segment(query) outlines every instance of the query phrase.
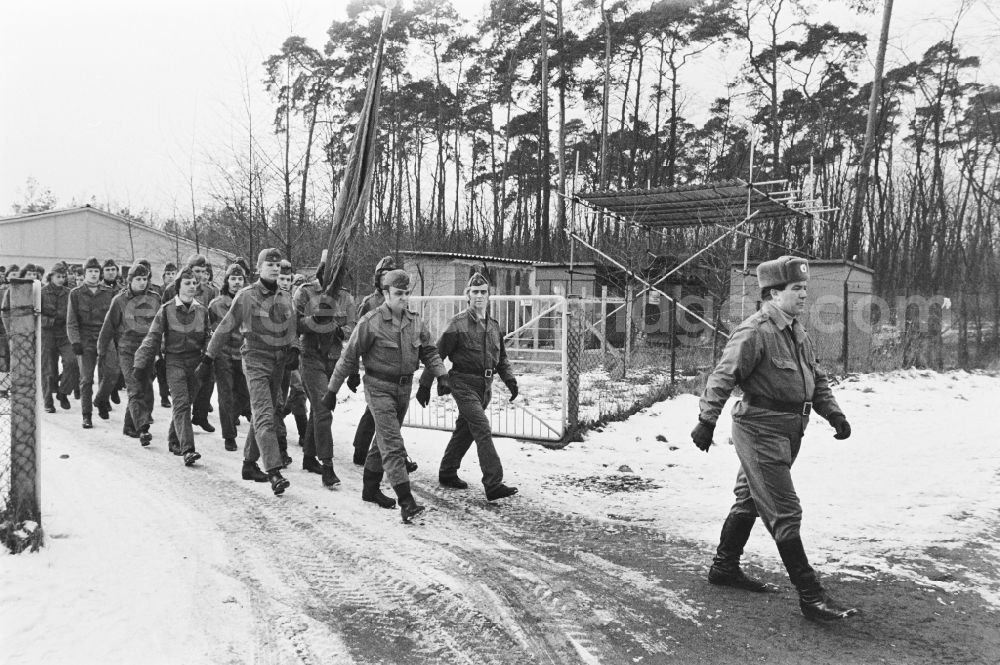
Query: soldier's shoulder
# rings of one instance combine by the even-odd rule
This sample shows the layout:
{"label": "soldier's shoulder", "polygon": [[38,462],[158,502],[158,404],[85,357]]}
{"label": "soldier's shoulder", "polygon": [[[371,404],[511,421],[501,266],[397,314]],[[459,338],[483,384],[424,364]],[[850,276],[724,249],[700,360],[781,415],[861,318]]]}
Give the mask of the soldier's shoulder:
{"label": "soldier's shoulder", "polygon": [[745,319],[739,324],[734,332],[745,331],[750,330],[755,331],[771,322],[771,316],[764,308],[755,312]]}

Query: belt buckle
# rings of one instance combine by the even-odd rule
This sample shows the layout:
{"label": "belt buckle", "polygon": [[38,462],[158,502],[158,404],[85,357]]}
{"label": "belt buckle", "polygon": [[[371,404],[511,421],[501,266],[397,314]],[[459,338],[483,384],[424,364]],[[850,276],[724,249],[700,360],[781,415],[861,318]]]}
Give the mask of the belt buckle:
{"label": "belt buckle", "polygon": [[493,370],[491,369],[486,369],[484,372],[484,378],[492,378],[493,374]]}
{"label": "belt buckle", "polygon": [[804,416],[809,416],[812,410],[812,403],[813,402],[809,401],[804,402],[801,415]]}

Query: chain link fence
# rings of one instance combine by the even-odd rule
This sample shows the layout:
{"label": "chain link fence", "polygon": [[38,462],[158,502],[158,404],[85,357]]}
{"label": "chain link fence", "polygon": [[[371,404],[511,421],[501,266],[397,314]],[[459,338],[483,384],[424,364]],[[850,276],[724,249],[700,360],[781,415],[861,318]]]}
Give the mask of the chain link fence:
{"label": "chain link fence", "polygon": [[40,335],[40,285],[37,281],[13,280],[3,300],[2,312],[9,352],[9,371],[0,373],[0,489],[0,538],[11,551],[37,550],[42,541],[40,498],[39,427],[40,416],[39,411],[40,376],[39,365]]}

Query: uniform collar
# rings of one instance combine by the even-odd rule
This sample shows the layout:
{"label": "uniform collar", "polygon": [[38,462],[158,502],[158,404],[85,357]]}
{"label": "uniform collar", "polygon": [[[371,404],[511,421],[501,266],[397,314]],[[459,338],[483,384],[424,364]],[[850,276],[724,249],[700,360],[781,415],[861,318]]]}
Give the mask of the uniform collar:
{"label": "uniform collar", "polygon": [[192,299],[191,303],[186,304],[180,299],[179,295],[175,295],[174,302],[177,307],[182,307],[187,309],[193,306],[197,301],[196,299]]}
{"label": "uniform collar", "polygon": [[[377,310],[381,312],[381,316],[384,321],[391,321],[394,316],[384,300]],[[408,308],[403,310],[403,320],[412,319],[413,313]]]}
{"label": "uniform collar", "polygon": [[273,291],[266,286],[263,280],[258,279],[256,283],[255,283],[259,292],[263,295],[276,295],[282,291],[280,287],[275,280],[275,290]]}
{"label": "uniform collar", "polygon": [[786,313],[772,301],[769,300],[764,303],[763,308],[765,308],[769,316],[779,329],[782,330],[788,327],[793,326],[795,319]]}
{"label": "uniform collar", "polygon": [[482,318],[476,314],[475,309],[472,305],[469,305],[466,310],[467,316],[472,322],[477,324],[481,321],[485,323],[490,319],[490,315],[488,307]]}

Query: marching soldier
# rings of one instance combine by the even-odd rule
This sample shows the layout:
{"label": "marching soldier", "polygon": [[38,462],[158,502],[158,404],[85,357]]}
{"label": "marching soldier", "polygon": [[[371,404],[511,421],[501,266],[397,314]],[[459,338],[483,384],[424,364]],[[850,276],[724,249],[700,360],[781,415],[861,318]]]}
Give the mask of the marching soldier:
{"label": "marching soldier", "polygon": [[[45,410],[50,413],[55,413],[53,392],[63,410],[71,409],[68,395],[72,392],[74,383],[78,382],[78,368],[66,330],[66,318],[70,291],[65,285],[68,270],[65,263],[57,262],[50,271],[47,282],[41,290],[42,330],[42,362],[44,401]],[[63,373],[59,374],[59,363],[62,359]]]}
{"label": "marching soldier", "polygon": [[[119,390],[123,387],[116,348],[110,348],[107,363],[98,363],[98,376],[108,368],[112,368],[113,380],[113,386],[109,396],[111,403],[120,404]],[[114,259],[108,258],[102,265],[102,283],[114,294],[118,294],[122,289],[122,284],[119,275],[120,271]]]}
{"label": "marching soldier", "polygon": [[343,269],[325,290],[317,278],[300,286],[294,296],[302,354],[299,372],[310,403],[310,423],[311,435],[304,438],[303,469],[320,473],[324,487],[332,487],[340,483],[333,469],[332,413],[322,402],[329,380],[340,357],[345,340],[350,338],[357,321],[355,302],[350,293],[341,287]]}
{"label": "marching soldier", "polygon": [[98,365],[97,340],[107,312],[115,293],[102,282],[102,266],[95,257],[89,257],[84,266],[84,282],[70,292],[66,318],[67,334],[79,364],[81,401],[84,430],[92,428],[92,410],[96,404],[101,419],[108,419],[110,410],[109,397],[117,377],[117,369],[110,366],[112,359],[110,354],[100,359],[101,365],[106,365],[98,374],[99,387],[96,395],[93,394],[94,373]]}
{"label": "marching soldier", "polygon": [[[363,466],[375,435],[375,424],[370,410],[367,406],[357,426],[353,445],[354,449],[353,459],[354,465]],[[396,269],[395,261],[390,254],[381,259],[375,267],[374,280],[374,291],[363,299],[358,308],[357,320],[360,320],[364,315],[380,306],[384,302],[384,298],[381,285],[383,276],[386,272]],[[354,374],[348,377],[346,384],[351,392],[355,392],[361,383],[360,374]],[[406,456],[406,469],[408,473],[414,473],[418,468],[418,464]]]}
{"label": "marching soldier", "polygon": [[[452,318],[437,344],[438,353],[442,360],[450,358],[453,365],[449,373],[451,392],[459,411],[455,430],[445,450],[439,469],[439,481],[442,485],[465,490],[469,485],[457,475],[462,459],[474,440],[476,444],[487,499],[493,501],[516,494],[518,489],[503,484],[503,469],[492,438],[491,424],[485,410],[492,398],[493,374],[498,374],[510,392],[511,402],[518,396],[518,386],[507,358],[499,323],[489,315],[489,281],[478,271],[469,278],[465,291],[470,307]],[[425,368],[417,394],[417,402],[426,407],[430,400],[430,388],[433,378]]]}
{"label": "marching soldier", "polygon": [[[155,365],[157,383],[162,408],[171,408],[171,403],[169,397],[169,388],[167,383],[165,362],[161,353],[158,353]],[[177,265],[171,262],[165,264],[162,276],[162,285],[157,289],[161,300],[162,306],[166,292],[170,287],[175,279],[178,271]]]}
{"label": "marching soldier", "polygon": [[[215,360],[226,345],[233,328],[239,328],[244,338],[241,354],[251,402],[252,418],[244,449],[243,479],[270,483],[275,495],[281,495],[290,484],[280,473],[283,466],[276,433],[276,424],[281,380],[286,367],[297,368],[299,351],[296,345],[296,327],[294,306],[290,295],[279,288],[277,280],[282,258],[279,249],[269,248],[261,251],[257,259],[258,281],[237,293],[229,310],[214,332],[210,343],[197,370],[200,376],[210,372]],[[266,473],[262,472],[257,463],[262,457]]]}
{"label": "marching soldier", "polygon": [[192,466],[202,456],[195,449],[191,415],[192,403],[199,389],[199,378],[196,369],[210,337],[209,311],[194,297],[200,280],[192,268],[187,267],[179,273],[173,286],[174,296],[159,308],[135,356],[134,376],[140,384],[147,385],[151,379],[156,351],[162,346],[170,392],[173,397],[171,422],[168,434],[168,450],[183,457],[184,466]]}
{"label": "marching soldier", "polygon": [[[219,414],[225,449],[229,451],[236,451],[238,447],[236,441],[236,422],[240,414],[249,411],[249,398],[240,355],[240,350],[243,340],[240,330],[236,327],[232,329],[227,343],[220,349],[217,361],[213,365],[218,392]],[[220,295],[211,302],[209,308],[210,318],[213,330],[219,325],[231,307],[234,296],[244,287],[246,275],[244,269],[238,264],[234,263],[227,267]]]}
{"label": "marching soldier", "polygon": [[330,380],[324,401],[332,412],[336,405],[336,394],[347,377],[359,372],[359,355],[365,367],[364,388],[367,402],[375,421],[376,445],[371,447],[365,462],[362,499],[390,509],[396,504],[381,492],[379,487],[384,473],[388,476],[399,501],[403,523],[408,523],[424,509],[412,496],[407,469],[405,449],[400,427],[409,405],[413,375],[421,361],[438,380],[438,394],[449,394],[447,372],[431,340],[426,325],[417,314],[408,309],[410,278],[404,270],[393,270],[384,274],[382,285],[385,302],[362,319],[355,328]]}
{"label": "marching soldier", "polygon": [[745,575],[739,566],[740,558],[758,514],[774,539],[789,576],[798,592],[802,614],[810,620],[838,620],[857,614],[857,609],[841,607],[827,596],[807,558],[800,537],[801,507],[791,479],[791,467],[799,452],[802,438],[813,409],[836,429],[835,439],[848,439],[852,429],[832,394],[826,375],[818,364],[812,341],[796,317],[804,311],[807,297],[808,264],[804,259],[784,256],[758,265],[757,276],[763,303],[761,309],[741,323],[732,335],[714,372],[709,376],[700,404],[699,423],[691,434],[696,445],[706,453],[711,446],[715,426],[722,408],[736,385],[743,390],[743,398],[734,406],[732,440],[741,465],[734,491],[736,499],[723,526],[720,541],[708,578],[709,582],[758,592],[767,591],[766,585]]}
{"label": "marching soldier", "polygon": [[140,381],[135,375],[135,354],[143,342],[160,305],[160,298],[149,289],[150,270],[144,264],[136,263],[128,273],[128,288],[114,297],[101,329],[98,340],[98,356],[106,355],[111,347],[116,347],[121,371],[125,380],[128,400],[123,433],[139,439],[142,446],[148,446],[152,439],[149,430],[153,405],[152,385],[147,378]]}

